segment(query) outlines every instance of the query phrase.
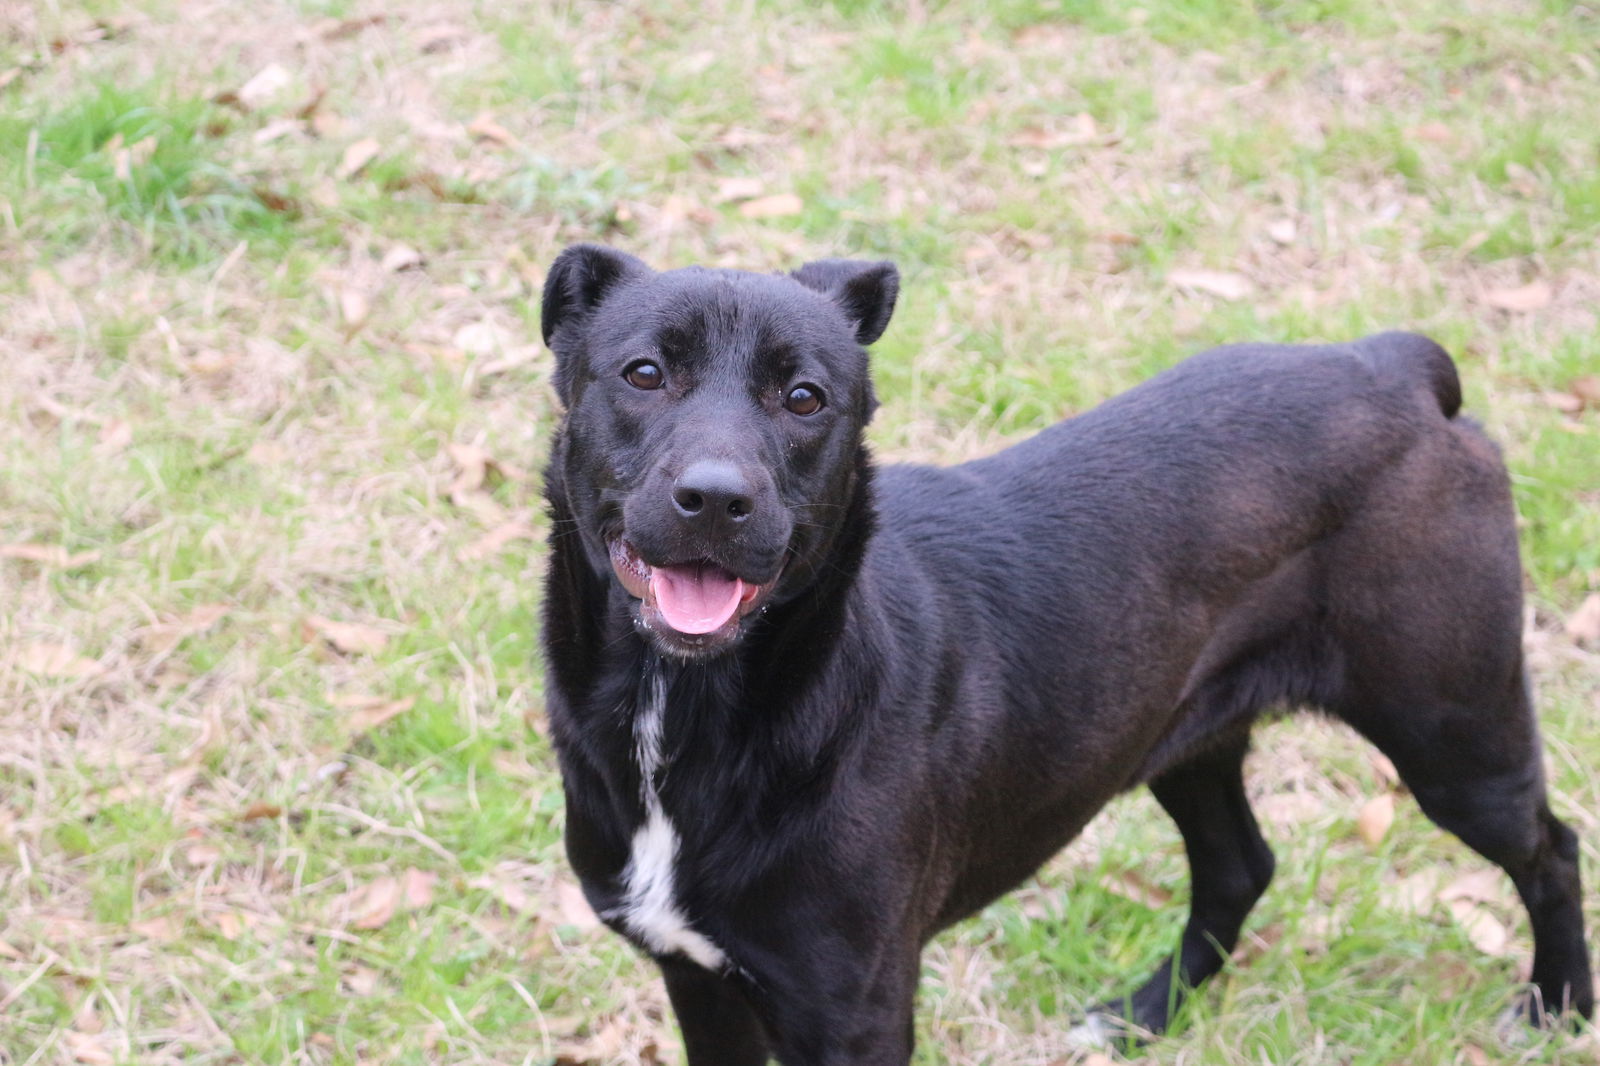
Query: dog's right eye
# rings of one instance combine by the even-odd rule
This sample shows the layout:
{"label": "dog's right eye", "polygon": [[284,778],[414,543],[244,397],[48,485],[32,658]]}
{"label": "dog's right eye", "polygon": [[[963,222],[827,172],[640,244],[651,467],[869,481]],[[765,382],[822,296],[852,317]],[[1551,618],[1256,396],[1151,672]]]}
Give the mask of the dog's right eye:
{"label": "dog's right eye", "polygon": [[641,360],[631,364],[624,370],[623,377],[628,383],[636,388],[647,391],[659,389],[664,385],[664,373],[659,365],[647,360]]}

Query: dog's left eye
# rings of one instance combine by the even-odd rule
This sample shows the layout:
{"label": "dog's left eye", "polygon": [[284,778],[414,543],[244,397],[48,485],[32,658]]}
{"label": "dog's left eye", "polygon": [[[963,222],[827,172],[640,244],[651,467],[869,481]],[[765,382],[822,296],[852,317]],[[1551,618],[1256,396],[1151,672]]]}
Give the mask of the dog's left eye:
{"label": "dog's left eye", "polygon": [[664,374],[660,366],[648,360],[641,360],[629,365],[625,370],[623,376],[628,383],[638,389],[649,391],[661,388],[664,384]]}
{"label": "dog's left eye", "polygon": [[823,393],[815,385],[801,384],[790,390],[785,399],[785,408],[795,414],[804,416],[814,414],[824,406]]}

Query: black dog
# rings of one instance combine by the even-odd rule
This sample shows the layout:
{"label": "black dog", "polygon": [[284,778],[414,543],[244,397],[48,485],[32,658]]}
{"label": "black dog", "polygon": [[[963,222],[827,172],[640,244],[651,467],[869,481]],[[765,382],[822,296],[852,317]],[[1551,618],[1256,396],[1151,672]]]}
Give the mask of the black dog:
{"label": "black dog", "polygon": [[568,854],[597,913],[659,962],[693,1064],[906,1064],[921,945],[1032,874],[1118,792],[1146,783],[1181,829],[1194,878],[1191,911],[1176,958],[1122,1003],[1126,1023],[1160,1032],[1181,989],[1217,972],[1275,865],[1248,806],[1240,772],[1252,721],[1272,707],[1314,707],[1347,721],[1389,755],[1427,815],[1508,872],[1530,912],[1536,952],[1525,1014],[1593,1009],[1574,834],[1548,810],[1521,646],[1520,570],[1506,472],[1492,444],[1457,412],[1461,395],[1453,361],[1429,339],[1397,332],[1330,346],[1239,345],[1205,352],[1126,394],[993,456],[949,469],[871,465],[861,438],[875,405],[865,350],[887,327],[899,284],[892,264],[822,260],[786,276],[703,269],[655,273],[632,256],[580,245],[557,258],[543,293],[543,326],[566,415],[555,436],[546,489],[554,519],[544,620],[549,715],[565,781]]}

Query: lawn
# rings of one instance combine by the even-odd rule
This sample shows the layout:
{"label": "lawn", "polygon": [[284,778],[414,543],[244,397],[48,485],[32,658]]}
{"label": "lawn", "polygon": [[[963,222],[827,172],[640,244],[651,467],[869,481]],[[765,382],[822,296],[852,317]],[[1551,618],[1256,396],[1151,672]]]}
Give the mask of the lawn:
{"label": "lawn", "polygon": [[[547,737],[535,636],[545,525],[537,478],[556,411],[536,314],[544,268],[568,241],[605,240],[661,266],[708,263],[775,271],[823,256],[893,257],[905,274],[899,312],[873,356],[883,407],[871,435],[880,458],[944,462],[981,454],[1106,398],[1198,349],[1227,340],[1339,339],[1394,326],[1429,331],[1458,356],[1471,412],[1505,445],[1521,513],[1534,663],[1555,809],[1580,831],[1590,886],[1600,880],[1600,633],[1585,641],[1584,604],[1600,587],[1600,15],[1592,6],[1513,0],[1148,0],[1137,7],[1075,0],[521,2],[517,0],[41,0],[0,7],[0,1064],[645,1064],[682,1062],[660,980],[587,912],[561,856],[562,798]],[[1281,864],[1232,968],[1197,997],[1178,1031],[1134,1056],[1161,1065],[1594,1063],[1595,1038],[1540,1035],[1507,1044],[1493,1023],[1530,965],[1528,924],[1505,879],[1430,825],[1365,745],[1330,724],[1296,719],[1263,730],[1249,766],[1252,794]],[[929,948],[919,1006],[918,1064],[1065,1064],[1074,1013],[1151,968],[1175,943],[1188,886],[1178,835],[1142,794],[1119,801],[1035,880]]]}

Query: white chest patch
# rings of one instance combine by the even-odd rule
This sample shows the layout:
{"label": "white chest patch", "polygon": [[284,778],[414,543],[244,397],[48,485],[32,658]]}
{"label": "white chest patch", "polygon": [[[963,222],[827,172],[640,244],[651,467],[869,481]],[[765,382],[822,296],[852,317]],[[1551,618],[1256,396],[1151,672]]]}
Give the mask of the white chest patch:
{"label": "white chest patch", "polygon": [[661,764],[661,746],[666,697],[665,680],[658,675],[651,679],[647,703],[640,709],[635,721],[636,756],[641,775],[645,820],[632,839],[630,859],[623,873],[624,899],[616,914],[651,950],[664,954],[679,952],[707,969],[722,970],[728,962],[723,952],[707,938],[693,929],[675,902],[674,887],[675,863],[680,839],[661,805],[656,780]]}

